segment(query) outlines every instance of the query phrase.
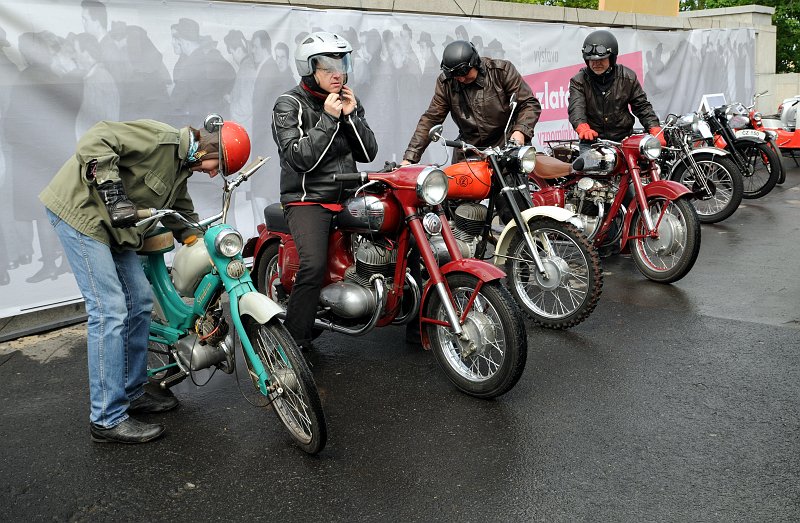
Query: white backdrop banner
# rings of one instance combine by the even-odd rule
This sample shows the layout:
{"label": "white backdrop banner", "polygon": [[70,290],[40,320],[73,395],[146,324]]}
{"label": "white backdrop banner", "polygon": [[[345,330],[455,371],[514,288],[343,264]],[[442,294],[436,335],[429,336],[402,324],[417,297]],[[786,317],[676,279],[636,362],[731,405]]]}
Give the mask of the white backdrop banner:
{"label": "white backdrop banner", "polygon": [[[236,195],[233,220],[245,237],[254,235],[265,205],[279,200],[278,157],[270,132],[271,109],[277,96],[298,82],[293,60],[296,43],[308,32],[323,30],[343,34],[354,46],[354,71],[348,83],[359,97],[378,140],[379,153],[373,167],[400,160],[420,116],[430,101],[443,47],[454,39],[472,40],[481,55],[512,60],[544,106],[533,143],[540,148],[546,140],[574,137],[567,116],[569,78],[583,66],[579,45],[594,27],[342,10],[325,11],[278,6],[216,2],[168,1],[4,0],[0,6],[0,318],[80,300],[80,294],[37,195],[73,151],[77,138],[97,120],[157,119],[177,126],[201,126],[205,115],[214,112],[243,123],[252,137],[253,153],[274,158]],[[754,31],[749,29],[666,32],[613,29],[621,48],[619,61],[635,70],[659,116],[696,109],[703,93],[723,92],[729,100],[748,101],[754,92]],[[220,181],[196,174],[189,185],[201,218],[219,211]],[[439,146],[428,149],[422,162],[445,162],[450,156]],[[448,138],[458,134],[450,120],[445,128]]]}

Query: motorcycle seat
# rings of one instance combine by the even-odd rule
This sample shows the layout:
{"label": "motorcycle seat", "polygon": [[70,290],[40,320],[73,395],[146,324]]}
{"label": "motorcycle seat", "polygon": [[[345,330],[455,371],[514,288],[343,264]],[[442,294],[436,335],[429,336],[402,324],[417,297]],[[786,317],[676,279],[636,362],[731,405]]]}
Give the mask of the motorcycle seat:
{"label": "motorcycle seat", "polygon": [[572,166],[571,164],[546,155],[536,155],[536,163],[533,171],[535,175],[543,179],[554,179],[566,176],[571,173]]}
{"label": "motorcycle seat", "polygon": [[290,232],[288,224],[285,219],[283,207],[280,203],[273,203],[264,208],[264,213],[265,223],[268,230],[278,232],[289,234]]}

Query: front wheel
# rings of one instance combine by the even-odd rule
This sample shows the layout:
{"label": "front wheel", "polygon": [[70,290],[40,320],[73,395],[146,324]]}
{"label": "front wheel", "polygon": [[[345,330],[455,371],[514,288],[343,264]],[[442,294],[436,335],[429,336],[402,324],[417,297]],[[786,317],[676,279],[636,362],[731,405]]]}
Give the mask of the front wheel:
{"label": "front wheel", "polygon": [[[486,282],[481,285],[476,277],[465,274],[449,274],[447,278],[447,285],[452,295],[456,314],[460,319],[468,306],[462,326],[463,332],[461,337],[454,334],[449,326],[430,323],[424,324],[438,363],[455,386],[467,394],[484,399],[497,397],[509,391],[521,377],[527,359],[527,341],[522,313],[506,289],[497,281]],[[428,302],[425,317],[448,323],[448,316],[438,291],[434,292]]]}
{"label": "front wheel", "polygon": [[536,323],[547,328],[564,329],[578,324],[587,318],[595,308],[601,294],[603,282],[601,262],[598,253],[583,234],[571,224],[547,218],[535,220],[529,223],[535,247],[546,271],[543,275],[537,270],[533,257],[523,236],[518,229],[510,244],[506,263],[507,283],[511,293],[529,317]]}
{"label": "front wheel", "polygon": [[780,157],[765,143],[740,141],[735,144],[737,150],[744,160],[745,168],[742,172],[744,184],[743,198],[748,199],[755,199],[766,195],[772,190],[778,181],[782,167]]}
{"label": "front wheel", "polygon": [[653,224],[658,228],[658,237],[647,237],[647,226],[640,209],[634,217],[631,226],[632,236],[641,236],[631,239],[631,254],[638,268],[647,278],[660,283],[669,283],[679,280],[689,272],[697,259],[700,247],[700,226],[697,214],[693,206],[684,198],[671,201],[660,197],[648,199],[648,210]]}
{"label": "front wheel", "polygon": [[[327,438],[327,426],[317,388],[310,370],[293,339],[277,319],[270,320],[267,324],[259,324],[250,317],[243,318],[246,333],[256,355],[268,374],[269,393],[268,397],[277,415],[289,432],[294,441],[306,452],[313,455],[324,449]],[[246,355],[249,371],[257,388],[257,378]]]}
{"label": "front wheel", "polygon": [[733,160],[726,157],[698,156],[695,160],[698,172],[693,168],[689,168],[689,158],[677,165],[670,179],[679,182],[693,191],[696,199],[692,201],[701,223],[717,223],[731,216],[741,203],[744,191],[742,175]]}

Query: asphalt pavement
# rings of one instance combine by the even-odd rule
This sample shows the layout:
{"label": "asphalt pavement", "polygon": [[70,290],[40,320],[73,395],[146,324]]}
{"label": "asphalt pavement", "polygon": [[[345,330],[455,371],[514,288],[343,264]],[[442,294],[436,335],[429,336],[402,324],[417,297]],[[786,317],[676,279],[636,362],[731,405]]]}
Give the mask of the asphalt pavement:
{"label": "asphalt pavement", "polygon": [[329,422],[329,442],[323,453],[311,458],[293,446],[273,411],[253,406],[246,379],[218,373],[203,387],[204,373],[174,389],[182,404],[176,411],[147,418],[165,423],[168,435],[144,446],[98,445],[89,439],[85,323],[0,344],[0,502],[4,521],[201,521],[249,519],[287,521],[800,521],[800,447],[798,413],[800,378],[800,169],[792,168],[785,184],[760,200],[747,200],[731,218],[718,225],[703,225],[701,253],[691,273],[671,286],[650,282],[638,273],[629,255],[604,260],[605,284],[598,307],[585,322],[568,331],[548,331],[528,324],[528,363],[520,383],[509,393],[491,402],[468,397],[452,387],[430,353],[403,344],[403,328],[389,326],[359,339],[325,333],[309,357]]}

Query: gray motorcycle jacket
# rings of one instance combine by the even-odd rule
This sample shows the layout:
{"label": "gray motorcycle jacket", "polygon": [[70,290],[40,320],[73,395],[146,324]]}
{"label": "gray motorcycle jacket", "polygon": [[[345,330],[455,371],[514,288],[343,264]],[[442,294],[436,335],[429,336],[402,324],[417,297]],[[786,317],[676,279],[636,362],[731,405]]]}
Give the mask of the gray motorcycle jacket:
{"label": "gray motorcycle jacket", "polygon": [[593,87],[588,68],[583,68],[570,80],[568,112],[571,125],[575,128],[582,123],[586,123],[599,134],[599,138],[620,141],[633,133],[634,114],[644,127],[646,131],[653,127],[659,126],[659,121],[634,72],[627,67],[617,64],[614,73],[614,79],[607,92],[603,94]]}
{"label": "gray motorcycle jacket", "polygon": [[342,201],[345,189],[354,188],[357,182],[342,182],[333,180],[335,174],[357,172],[356,162],[372,162],[376,156],[378,148],[374,134],[365,119],[365,112],[358,99],[356,109],[349,115],[337,119],[324,111],[324,100],[315,97],[300,85],[278,97],[273,109],[272,133],[279,150],[281,174],[280,179],[280,200],[282,204],[301,202],[336,203]]}

